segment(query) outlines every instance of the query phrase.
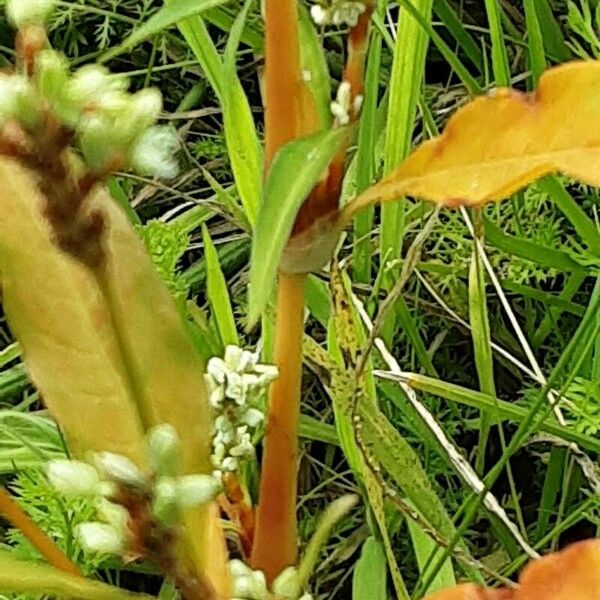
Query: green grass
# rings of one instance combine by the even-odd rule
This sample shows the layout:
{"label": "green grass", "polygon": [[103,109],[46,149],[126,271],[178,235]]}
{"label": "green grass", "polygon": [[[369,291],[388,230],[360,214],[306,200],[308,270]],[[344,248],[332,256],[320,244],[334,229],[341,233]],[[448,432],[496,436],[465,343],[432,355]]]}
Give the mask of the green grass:
{"label": "green grass", "polygon": [[[300,466],[299,529],[304,544],[315,530],[315,514],[344,492],[361,492],[362,502],[334,531],[308,587],[319,600],[383,600],[391,597],[399,576],[411,600],[454,579],[478,577],[492,585],[515,574],[528,558],[522,540],[542,553],[600,532],[600,506],[592,491],[597,484],[565,444],[574,443],[594,462],[600,453],[600,338],[598,264],[600,247],[598,191],[562,178],[548,178],[509,199],[471,215],[482,241],[478,249],[460,211],[443,210],[423,246],[393,313],[385,320],[383,339],[420,403],[486,483],[514,529],[481,504],[448,455],[447,448],[398,384],[385,377],[389,367],[377,350],[367,362],[367,392],[373,407],[363,420],[374,432],[373,459],[381,468],[382,483],[363,475],[349,424],[335,428],[334,413],[343,413],[326,388],[327,375],[307,368],[303,383],[302,460]],[[182,176],[161,184],[122,173],[111,182],[112,196],[127,207],[173,295],[204,358],[219,354],[225,344],[238,342],[249,349],[269,344],[258,329],[246,333],[249,248],[262,194],[262,114],[260,88],[262,33],[259,2],[250,3],[241,19],[242,3],[234,0],[167,28],[159,27],[123,52],[122,42],[164,6],[159,0],[62,0],[51,26],[51,40],[77,65],[109,56],[112,70],[130,74],[134,89],[157,85],[166,97],[164,119],[173,120],[182,140]],[[379,2],[368,56],[365,100],[355,143],[349,154],[348,194],[363,189],[406,156],[412,146],[442,128],[451,112],[478,92],[508,84],[531,91],[544,68],[575,58],[600,57],[600,10],[594,0],[527,0],[521,4],[487,0],[401,0],[400,36],[396,38],[398,10]],[[69,545],[73,522],[91,507],[61,505],[39,473],[46,459],[64,454],[64,442],[26,376],[19,350],[3,320],[0,329],[0,467],[2,480],[19,493],[21,505],[91,573],[158,594],[159,584],[148,566],[101,563]],[[339,249],[348,284],[373,320],[404,265],[411,245],[430,217],[431,207],[408,198],[395,205],[360,216]],[[332,275],[326,268],[309,281],[306,331],[311,343],[335,356],[335,347],[325,343],[337,318],[327,285]],[[321,85],[336,90],[343,62],[344,33],[334,28],[319,32],[332,80]],[[4,527],[0,542],[22,558],[33,553],[18,533]],[[0,55],[6,64],[13,60],[11,35],[5,22],[0,23]],[[425,524],[398,510],[389,487],[416,506]],[[551,391],[564,394],[560,417],[552,412],[546,398]],[[253,498],[257,492],[255,464],[247,478]],[[418,504],[423,489],[434,510]],[[483,260],[498,278],[496,287]],[[436,530],[433,541],[423,524]]]}

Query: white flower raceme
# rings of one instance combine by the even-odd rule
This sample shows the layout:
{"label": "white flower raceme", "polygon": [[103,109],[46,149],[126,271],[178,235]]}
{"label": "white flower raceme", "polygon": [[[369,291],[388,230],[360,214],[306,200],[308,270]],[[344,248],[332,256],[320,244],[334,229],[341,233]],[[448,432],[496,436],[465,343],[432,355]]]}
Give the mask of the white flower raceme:
{"label": "white flower raceme", "polygon": [[250,459],[254,456],[254,446],[252,442],[252,434],[264,419],[263,413],[256,404],[261,394],[279,374],[275,366],[258,364],[258,355],[235,346],[227,346],[224,358],[214,357],[208,361],[206,379],[209,390],[209,401],[215,415],[212,460],[216,475],[237,470],[241,462]]}
{"label": "white flower raceme", "polygon": [[20,29],[27,25],[41,25],[47,20],[53,11],[56,5],[56,0],[7,0],[5,8],[7,17],[9,21],[16,29]]}

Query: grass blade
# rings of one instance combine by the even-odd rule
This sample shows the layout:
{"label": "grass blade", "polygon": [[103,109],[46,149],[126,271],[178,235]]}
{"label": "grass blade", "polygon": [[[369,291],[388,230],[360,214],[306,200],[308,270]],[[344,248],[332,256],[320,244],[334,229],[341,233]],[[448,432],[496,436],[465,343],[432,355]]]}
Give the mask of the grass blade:
{"label": "grass blade", "polygon": [[211,238],[207,228],[203,224],[202,231],[207,272],[207,295],[211,309],[221,341],[224,347],[228,345],[239,345],[239,341],[232,307],[226,280],[221,269],[217,252]]}
{"label": "grass blade", "polygon": [[99,60],[103,62],[114,59],[118,55],[130,50],[138,44],[171,26],[183,20],[224,3],[227,0],[171,0],[132,32],[122,43],[103,55]]}

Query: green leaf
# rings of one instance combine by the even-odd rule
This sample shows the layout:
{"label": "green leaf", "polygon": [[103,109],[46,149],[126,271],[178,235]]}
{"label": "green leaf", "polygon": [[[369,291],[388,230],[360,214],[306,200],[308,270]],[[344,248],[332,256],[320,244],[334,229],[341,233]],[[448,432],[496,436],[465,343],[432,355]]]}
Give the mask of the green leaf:
{"label": "green leaf", "polygon": [[[401,379],[415,389],[460,404],[483,410],[488,409],[498,421],[507,420],[518,423],[525,421],[530,411],[528,407],[501,400],[487,394],[451,383],[416,373],[403,373]],[[538,430],[565,440],[574,442],[583,448],[595,452],[600,452],[600,441],[594,437],[579,433],[571,428],[559,426],[551,416],[539,423]],[[381,377],[395,380],[395,376],[387,376],[382,373],[378,373]]]}
{"label": "green leaf", "polygon": [[221,269],[217,252],[211,238],[207,228],[203,224],[202,231],[207,269],[207,294],[211,309],[223,346],[232,345],[240,345],[230,298],[226,280]]}
{"label": "green leaf", "polygon": [[344,127],[319,133],[293,141],[283,147],[275,156],[266,181],[263,200],[254,232],[250,272],[249,307],[248,326],[254,325],[260,316],[270,297],[283,251],[290,235],[297,212],[338,151],[348,132]]}
{"label": "green leaf", "polygon": [[[431,560],[432,554],[439,552],[438,546],[423,530],[417,523],[409,519],[408,522],[408,527],[412,541],[416,559],[419,567],[420,577],[422,580],[430,576],[430,569],[436,565],[435,559]],[[426,593],[431,594],[435,592],[452,586],[456,584],[452,561],[448,558],[437,572],[431,583],[427,588]]]}
{"label": "green leaf", "polygon": [[237,188],[249,223],[254,226],[259,208],[263,172],[263,157],[249,104],[236,72],[236,54],[251,1],[247,0],[232,26],[225,51],[223,62],[223,73],[221,93],[225,138]]}
{"label": "green leaf", "polygon": [[387,600],[387,580],[385,552],[375,537],[371,536],[363,544],[361,555],[355,566],[352,585],[352,600]]}
{"label": "green leaf", "polygon": [[[485,276],[482,263],[476,246],[472,255],[469,276],[469,316],[476,369],[478,377],[480,390],[484,393],[496,397],[493,368],[493,359],[485,287]],[[480,414],[479,439],[476,462],[476,471],[481,474],[484,470],[485,460],[485,453],[491,424],[489,410],[482,410]]]}
{"label": "green leaf", "polygon": [[0,550],[0,593],[24,593],[48,596],[53,596],[83,600],[153,600],[154,596],[138,593],[129,592],[107,584],[82,578],[67,574],[50,566],[14,558],[9,551]]}
{"label": "green leaf", "polygon": [[139,26],[119,45],[103,55],[100,60],[104,62],[112,59],[165,29],[185,19],[222,4],[228,0],[173,0],[161,8],[146,21]]}
{"label": "green leaf", "polygon": [[237,17],[232,26],[233,34],[227,44],[226,57],[222,60],[202,18],[197,16],[187,19],[180,23],[179,27],[220,101],[223,113],[224,135],[235,181],[249,224],[254,225],[260,202],[263,165],[262,150],[260,145],[249,102],[237,75],[235,62],[236,52],[244,22],[244,12]]}
{"label": "green leaf", "polygon": [[319,130],[328,129],[332,121],[332,114],[330,109],[331,93],[331,81],[324,50],[323,42],[317,33],[314,23],[307,10],[299,3],[299,22],[299,34],[301,66],[304,77],[304,82],[315,103],[319,120]]}

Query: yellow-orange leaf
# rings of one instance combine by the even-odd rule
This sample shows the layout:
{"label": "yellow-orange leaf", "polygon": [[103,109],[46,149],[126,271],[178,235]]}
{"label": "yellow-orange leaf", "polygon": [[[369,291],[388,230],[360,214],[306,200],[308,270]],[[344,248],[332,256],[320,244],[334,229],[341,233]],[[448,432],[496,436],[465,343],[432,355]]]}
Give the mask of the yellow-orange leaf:
{"label": "yellow-orange leaf", "polygon": [[471,584],[462,585],[427,596],[424,600],[597,600],[600,596],[600,540],[590,540],[576,544],[560,552],[546,556],[529,564],[521,574],[519,588],[515,590],[487,590]]}
{"label": "yellow-orange leaf", "polygon": [[476,99],[459,110],[449,121],[442,135],[423,143],[391,174],[358,197],[343,210],[342,218],[345,224],[359,209],[377,202],[392,201],[404,196],[414,196],[450,205],[464,204],[477,206],[489,201],[504,199],[522,187],[547,174],[559,172],[592,185],[600,186],[600,61],[583,61],[569,63],[549,70],[543,76],[535,93],[527,94],[509,89],[501,89]]}

